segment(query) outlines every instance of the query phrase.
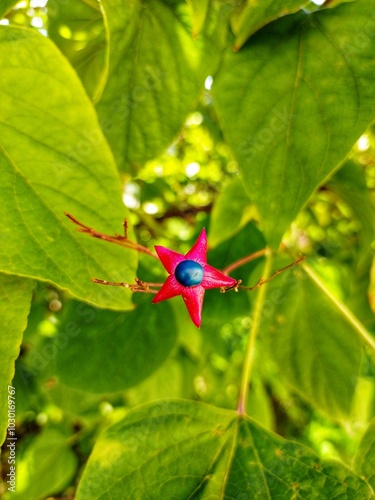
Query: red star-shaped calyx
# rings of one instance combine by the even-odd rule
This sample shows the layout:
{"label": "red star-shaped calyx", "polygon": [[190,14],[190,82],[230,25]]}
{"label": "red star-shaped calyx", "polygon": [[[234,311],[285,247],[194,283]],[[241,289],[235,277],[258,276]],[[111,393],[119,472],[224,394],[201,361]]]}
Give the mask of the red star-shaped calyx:
{"label": "red star-shaped calyx", "polygon": [[190,316],[194,324],[199,328],[201,324],[201,314],[203,303],[205,289],[233,286],[237,284],[236,280],[224,274],[215,268],[207,264],[207,239],[205,229],[203,229],[193,247],[184,255],[161,246],[154,247],[161,262],[169,274],[168,278],[153,299],[154,303],[169,299],[181,294]]}

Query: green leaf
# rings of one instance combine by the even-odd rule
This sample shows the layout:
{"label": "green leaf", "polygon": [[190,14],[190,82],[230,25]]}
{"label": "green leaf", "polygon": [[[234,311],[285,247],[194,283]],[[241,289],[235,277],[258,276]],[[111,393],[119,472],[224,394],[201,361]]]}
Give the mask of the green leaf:
{"label": "green leaf", "polygon": [[[237,293],[233,291],[226,293],[220,293],[219,290],[207,290],[204,301],[202,325],[202,333],[208,336],[216,347],[221,344],[218,335],[222,328],[236,320],[241,320],[250,315],[250,303],[248,294],[244,293]],[[229,239],[221,243],[215,248],[209,251],[208,258],[208,262],[213,266],[219,269],[223,269],[228,265],[252,253],[265,247],[265,243],[262,235],[259,231],[252,223],[248,223],[242,230],[238,232]],[[229,273],[232,277],[246,282],[252,270],[258,264],[254,261],[247,264]]]}
{"label": "green leaf", "polygon": [[4,17],[19,1],[20,0],[2,0],[0,6],[0,19]]}
{"label": "green leaf", "polygon": [[370,331],[374,326],[375,317],[369,303],[369,296],[371,269],[373,258],[373,254],[371,247],[374,240],[375,220],[375,215],[374,204],[369,190],[366,183],[365,173],[362,167],[357,164],[353,161],[348,161],[343,166],[332,178],[326,186],[339,196],[339,198],[347,204],[352,212],[354,220],[358,226],[358,250],[355,256],[355,264],[352,268],[352,275],[348,281],[349,289],[349,295],[347,299],[347,303],[350,308],[366,326]]}
{"label": "green leaf", "polygon": [[[251,254],[265,248],[266,243],[262,234],[256,226],[252,222],[248,222],[240,231],[238,231],[229,238],[217,245],[213,249],[209,249],[208,258],[208,262],[215,267],[219,269],[224,269],[229,265],[243,258],[247,257]],[[248,262],[235,270],[229,274],[238,279],[246,280],[246,278],[255,266],[254,262]],[[209,234],[212,232],[210,226]]]}
{"label": "green leaf", "polygon": [[[75,389],[64,384],[57,380],[55,384],[51,387],[50,387],[46,395],[48,399],[48,402],[64,411],[64,415],[71,417],[71,416],[85,418],[89,414],[93,415],[98,409],[103,400],[103,394],[95,394],[85,391]],[[110,398],[106,394],[106,401]]]}
{"label": "green leaf", "polygon": [[[42,394],[44,387],[41,382],[38,371],[30,369],[24,361],[22,355],[16,360],[15,367],[15,374],[12,383],[16,391],[17,399],[17,405],[16,409],[18,422],[22,422],[27,421],[32,413],[36,414],[40,411],[43,398]],[[27,346],[26,349],[28,348],[28,344],[24,342]]]}
{"label": "green leaf", "polygon": [[365,477],[375,492],[375,421],[372,421],[369,425],[360,443],[354,459],[354,467],[357,472],[363,477]]}
{"label": "green leaf", "polygon": [[2,444],[6,436],[6,430],[8,426],[8,403],[15,403],[17,406],[17,394],[12,394],[11,384],[15,371],[14,364],[19,354],[23,331],[25,330],[31,302],[32,290],[34,285],[33,281],[3,274],[0,273],[0,315],[2,323],[0,359],[0,401],[2,401],[0,408],[0,443]]}
{"label": "green leaf", "polygon": [[187,2],[191,8],[192,24],[193,37],[198,36],[202,29],[204,25],[207,15],[208,10],[210,5],[210,0],[187,0]]}
{"label": "green leaf", "polygon": [[324,463],[309,449],[296,443],[286,440],[267,430],[249,418],[240,416],[232,411],[222,410],[199,403],[181,400],[160,402],[136,408],[128,414],[126,418],[106,430],[98,440],[88,463],[77,492],[76,500],[131,498],[135,500],[147,498],[154,499],[198,498],[203,499],[235,499],[318,498],[367,499],[372,498],[371,490],[363,480],[339,463]]}
{"label": "green leaf", "polygon": [[48,36],[60,49],[70,62],[77,72],[87,92],[93,100],[98,99],[105,83],[105,71],[106,39],[103,18],[98,2],[89,3],[84,0],[49,0],[47,5],[48,19]]}
{"label": "green leaf", "polygon": [[247,404],[247,413],[252,416],[254,420],[261,422],[263,426],[270,430],[275,430],[275,413],[271,396],[268,394],[267,389],[262,381],[253,376]]}
{"label": "green leaf", "polygon": [[205,80],[217,58],[216,48],[211,46],[201,53],[199,49],[204,41],[192,40],[190,27],[184,23],[189,18],[188,5],[175,2],[164,2],[160,0],[145,1],[137,0],[125,4],[122,0],[103,0],[102,4],[108,29],[109,57],[108,82],[97,108],[102,125],[116,158],[120,170],[136,169],[146,161],[162,153],[170,144],[181,127],[188,113],[195,105]]}
{"label": "green leaf", "polygon": [[339,4],[344,3],[356,1],[357,0],[326,0],[322,8],[330,8],[337,7]]}
{"label": "green leaf", "polygon": [[296,12],[309,3],[309,0],[292,0],[282,1],[268,0],[260,2],[256,0],[247,0],[247,2],[240,12],[235,12],[231,20],[232,28],[236,36],[234,44],[233,50],[238,51],[243,45],[249,37],[262,27],[274,20],[289,14]]}
{"label": "green leaf", "polygon": [[136,306],[133,311],[122,313],[95,309],[85,304],[73,302],[68,306],[66,315],[60,326],[55,344],[56,354],[56,372],[62,382],[72,387],[95,393],[115,392],[134,386],[149,376],[166,359],[174,345],[176,338],[176,326],[171,307],[168,303],[151,304],[151,295],[136,296]]}
{"label": "green leaf", "polygon": [[122,222],[126,213],[122,200],[120,179],[110,150],[103,136],[94,110],[78,78],[58,49],[45,37],[33,31],[0,25],[0,66],[1,72],[0,91],[3,97],[0,112],[0,174],[2,180],[0,190],[1,207],[0,228],[0,270],[53,283],[71,292],[74,296],[102,307],[126,309],[131,307],[130,294],[127,290],[115,291],[110,287],[101,287],[90,282],[92,277],[122,281],[135,280],[136,253],[111,244],[95,240],[77,232],[75,227],[63,214],[68,211],[87,224],[110,234],[122,231]]}
{"label": "green leaf", "polygon": [[311,405],[320,409],[333,418],[340,419],[349,416],[358,376],[360,372],[362,356],[361,338],[364,331],[370,339],[369,334],[359,322],[329,290],[321,278],[310,268],[304,265],[304,270],[298,269],[294,273],[287,272],[270,283],[267,293],[268,300],[264,318],[272,317],[270,329],[265,331],[264,341],[268,347],[269,354],[279,367],[280,373]]}
{"label": "green leaf", "polygon": [[230,237],[250,220],[253,211],[250,200],[246,192],[241,178],[236,178],[224,187],[215,200],[211,214],[209,233],[209,243],[214,247]]}
{"label": "green leaf", "polygon": [[[352,146],[374,117],[375,86],[372,65],[374,47],[372,14],[375,8],[375,0],[360,0],[332,9],[326,9],[310,14],[300,13],[288,16],[265,27],[253,36],[250,43],[236,54],[228,50],[213,85],[215,104],[225,134],[238,160],[249,196],[259,210],[266,237],[271,247],[277,248],[283,234],[313,192],[341,163]],[[358,29],[364,40],[359,42]]]}
{"label": "green leaf", "polygon": [[356,269],[353,269],[353,273],[348,282],[349,287],[348,294],[346,298],[346,303],[348,307],[364,325],[368,331],[374,331],[375,325],[375,320],[374,313],[371,307],[370,300],[371,272],[373,261],[372,253],[369,246],[367,259],[362,259]]}
{"label": "green leaf", "polygon": [[15,492],[10,493],[6,496],[6,500],[38,500],[49,497],[53,494],[58,493],[67,486],[73,477],[77,467],[77,459],[69,444],[66,436],[59,431],[54,429],[44,429],[31,443],[27,448],[23,456],[17,460],[16,469],[16,485]]}
{"label": "green leaf", "polygon": [[130,389],[126,393],[126,399],[130,407],[136,406],[146,402],[155,401],[165,398],[180,398],[189,396],[193,398],[195,394],[193,381],[197,374],[198,369],[196,359],[193,360],[191,356],[181,347],[177,346],[175,352],[149,377],[135,387]]}

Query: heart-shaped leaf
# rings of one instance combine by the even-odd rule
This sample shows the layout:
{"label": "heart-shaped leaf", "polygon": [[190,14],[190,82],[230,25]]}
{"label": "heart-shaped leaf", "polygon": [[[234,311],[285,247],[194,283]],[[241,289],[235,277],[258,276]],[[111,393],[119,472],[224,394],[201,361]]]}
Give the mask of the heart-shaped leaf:
{"label": "heart-shaped leaf", "polygon": [[181,127],[188,113],[195,105],[205,80],[217,60],[217,48],[213,45],[206,47],[204,52],[199,50],[204,40],[193,40],[190,27],[185,23],[189,16],[188,6],[184,3],[155,0],[145,2],[140,0],[125,3],[121,0],[103,0],[102,4],[108,29],[109,59],[108,80],[101,99],[97,106],[99,117],[120,169],[124,170],[135,169],[148,160],[162,153],[170,144]]}
{"label": "heart-shaped leaf", "polygon": [[131,498],[135,500],[163,498],[167,500],[179,498],[222,499],[233,498],[237,499],[314,498],[354,498],[369,499],[373,496],[368,485],[352,471],[339,463],[324,463],[307,447],[286,440],[267,430],[250,418],[241,416],[233,412],[190,401],[161,401],[157,403],[145,405],[130,412],[126,418],[106,430],[98,440],[87,466],[78,489],[76,499],[81,500],[92,498]]}
{"label": "heart-shaped leaf", "polygon": [[68,63],[51,41],[34,31],[0,25],[0,92],[2,96],[0,112],[0,171],[1,179],[0,194],[1,206],[0,229],[0,270],[53,283],[68,290],[77,297],[102,307],[125,309],[132,307],[129,292],[123,289],[115,291],[110,287],[100,287],[90,282],[93,276],[109,280],[134,281],[137,254],[119,246],[97,241],[78,233],[75,226],[63,215],[66,210],[97,229],[111,234],[122,231],[121,225],[126,212],[121,197],[121,183],[111,152],[103,136],[94,110],[78,78]]}
{"label": "heart-shaped leaf", "polygon": [[255,34],[244,48],[236,54],[228,50],[213,85],[215,104],[225,134],[239,162],[247,191],[259,210],[267,240],[273,248],[277,248],[284,232],[313,192],[339,166],[353,145],[375,116],[375,75],[372,64],[375,46],[373,13],[375,8],[375,0],[359,0],[352,3],[345,3],[334,9],[325,9],[311,14],[299,13],[285,17],[268,25]]}

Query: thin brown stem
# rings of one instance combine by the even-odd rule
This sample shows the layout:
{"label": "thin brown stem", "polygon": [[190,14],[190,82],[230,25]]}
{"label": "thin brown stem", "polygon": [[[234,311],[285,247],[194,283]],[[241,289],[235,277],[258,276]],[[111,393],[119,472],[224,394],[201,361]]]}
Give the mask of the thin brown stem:
{"label": "thin brown stem", "polygon": [[266,248],[265,248],[244,257],[234,262],[223,269],[222,271],[224,274],[228,274],[239,267],[243,266],[245,264],[263,256],[267,254],[270,251]]}
{"label": "thin brown stem", "polygon": [[65,215],[75,224],[80,227],[77,230],[80,232],[88,234],[89,236],[113,243],[117,244],[124,247],[140,252],[144,253],[150,256],[159,260],[158,256],[153,252],[147,248],[137,243],[130,240],[127,235],[128,229],[128,224],[125,218],[124,225],[124,236],[119,235],[117,234],[113,236],[101,233],[90,227],[82,223],[69,213],[65,212]]}
{"label": "thin brown stem", "polygon": [[96,278],[92,278],[92,282],[103,285],[112,286],[122,287],[127,288],[133,292],[150,293],[155,294],[159,291],[153,288],[159,288],[163,285],[160,283],[156,283],[144,282],[137,278],[135,280],[136,284],[131,284],[123,282],[114,282],[100,279]]}
{"label": "thin brown stem", "polygon": [[[257,283],[253,286],[249,287],[241,285],[242,280],[238,280],[234,285],[226,287],[221,287],[220,291],[223,293],[233,290],[237,293],[240,289],[243,290],[251,291],[268,282],[281,273],[289,268],[294,266],[298,264],[305,259],[305,256],[300,256],[297,260],[286,266],[282,268],[275,271],[270,277],[266,278],[260,278]],[[266,252],[265,255],[270,255],[270,252]]]}
{"label": "thin brown stem", "polygon": [[240,286],[240,284],[237,288],[250,291],[255,289],[266,283],[267,283],[275,277],[280,274],[284,271],[298,264],[305,259],[305,256],[300,256],[297,260],[286,266],[282,268],[275,271],[272,275],[267,278],[260,278],[258,282],[253,286],[252,287]]}
{"label": "thin brown stem", "polygon": [[104,280],[103,280],[96,278],[92,278],[91,281],[98,284],[113,286],[121,287],[130,288],[130,286],[128,283],[122,282],[115,282]]}

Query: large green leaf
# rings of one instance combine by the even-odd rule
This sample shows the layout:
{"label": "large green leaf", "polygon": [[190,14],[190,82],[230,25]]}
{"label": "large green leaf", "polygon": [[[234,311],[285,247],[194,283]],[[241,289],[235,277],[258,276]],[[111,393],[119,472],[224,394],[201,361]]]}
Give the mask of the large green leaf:
{"label": "large green leaf", "polygon": [[306,271],[299,269],[294,273],[285,273],[270,283],[265,318],[272,318],[270,329],[265,332],[264,339],[271,357],[278,365],[281,375],[311,404],[327,413],[330,417],[340,419],[349,416],[360,368],[362,356],[361,337],[365,329],[345,308],[341,301],[332,294],[318,274],[309,267],[305,266]]}
{"label": "large green leaf", "polygon": [[15,492],[10,492],[5,496],[6,500],[38,500],[49,497],[51,494],[58,493],[69,484],[77,468],[77,458],[72,450],[67,437],[59,431],[51,428],[52,429],[46,429],[33,440],[26,450],[22,457],[17,460],[16,472],[16,483]]}
{"label": "large green leaf", "polygon": [[375,492],[375,421],[372,421],[369,425],[361,441],[354,459],[354,466],[356,471],[363,477],[365,477],[374,490]]}
{"label": "large green leaf", "polygon": [[[216,49],[209,50],[205,45],[207,53],[199,51],[202,41],[196,41],[192,39],[190,27],[184,23],[189,17],[188,6],[184,3],[157,0],[147,1],[135,0],[125,3],[121,0],[103,0],[102,4],[108,29],[109,59],[108,82],[97,108],[102,125],[117,160],[120,170],[139,167],[147,160],[155,157],[168,147],[181,127],[188,113],[196,103],[204,82],[217,58]],[[202,64],[203,55],[207,64]]]}
{"label": "large green leaf", "polygon": [[12,389],[9,390],[14,374],[14,365],[15,361],[18,356],[23,332],[26,328],[27,318],[30,308],[32,289],[34,284],[32,280],[21,279],[17,277],[0,274],[0,316],[2,321],[0,351],[0,443],[3,443],[8,425],[8,401],[12,407],[12,403],[17,404],[17,394],[12,394]]}
{"label": "large green leaf", "polygon": [[240,416],[232,411],[223,410],[198,403],[180,400],[174,401],[160,401],[155,404],[142,406],[130,412],[126,418],[106,430],[98,440],[88,463],[77,492],[76,500],[129,498],[133,500],[152,499],[241,499],[316,498],[367,499],[372,498],[371,490],[365,482],[338,462],[334,463],[324,463],[309,449],[296,443],[286,440],[267,430],[249,418]]}
{"label": "large green leaf", "polygon": [[1,95],[0,124],[0,171],[1,179],[0,194],[1,206],[0,229],[0,270],[55,283],[79,298],[100,306],[124,309],[131,307],[130,294],[126,290],[118,291],[90,283],[91,276],[106,279],[134,280],[136,255],[116,245],[96,241],[76,232],[75,226],[64,216],[64,211],[68,211],[96,229],[111,233],[120,232],[125,212],[121,197],[121,184],[112,155],[100,129],[95,112],[78,78],[58,49],[45,37],[30,30],[0,26],[0,91]]}
{"label": "large green leaf", "polygon": [[75,388],[95,393],[119,391],[135,385],[149,376],[168,356],[176,340],[176,326],[171,307],[168,303],[152,304],[150,295],[136,297],[136,306],[133,311],[122,313],[95,309],[84,304],[75,302],[70,304],[64,320],[61,324],[56,342],[56,371],[62,382]]}
{"label": "large green leaf", "polygon": [[256,0],[248,0],[239,12],[235,12],[232,18],[231,24],[235,35],[234,50],[239,50],[249,37],[264,25],[278,18],[298,11],[305,5],[309,3],[309,0],[290,0],[284,1],[276,0],[263,0],[261,3]]}
{"label": "large green leaf", "polygon": [[[300,13],[275,21],[255,34],[244,48],[236,54],[228,50],[213,87],[216,106],[224,132],[238,160],[250,198],[258,206],[267,240],[272,247],[277,247],[284,232],[313,192],[339,165],[355,142],[374,117],[375,86],[372,65],[375,49],[371,20],[375,7],[375,0],[360,0],[343,4],[334,9],[325,9],[312,14]],[[358,31],[365,39],[359,43]]]}

